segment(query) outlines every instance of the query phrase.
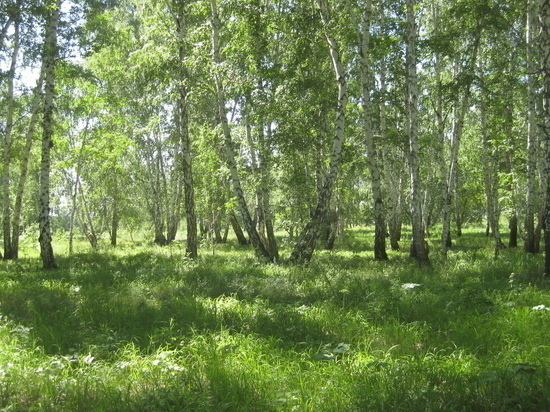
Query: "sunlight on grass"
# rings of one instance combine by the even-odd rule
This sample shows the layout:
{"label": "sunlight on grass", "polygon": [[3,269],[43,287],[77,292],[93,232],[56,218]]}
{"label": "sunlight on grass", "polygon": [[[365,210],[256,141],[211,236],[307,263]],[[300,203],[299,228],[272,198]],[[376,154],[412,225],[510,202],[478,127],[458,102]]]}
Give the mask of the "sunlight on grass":
{"label": "sunlight on grass", "polygon": [[119,247],[59,256],[61,269],[55,272],[41,272],[36,256],[0,264],[0,407],[9,410],[83,411],[87,410],[148,411],[187,410],[321,411],[346,410],[550,410],[549,343],[550,295],[539,279],[542,256],[527,256],[516,250],[506,250],[495,260],[485,238],[473,232],[464,234],[445,262],[436,258],[432,268],[420,268],[402,252],[393,252],[389,262],[376,262],[365,248],[365,233],[354,229],[334,251],[320,251],[308,266],[258,264],[250,250],[245,253],[233,244],[220,245],[194,262],[185,258],[181,244],[164,248],[148,245]]}

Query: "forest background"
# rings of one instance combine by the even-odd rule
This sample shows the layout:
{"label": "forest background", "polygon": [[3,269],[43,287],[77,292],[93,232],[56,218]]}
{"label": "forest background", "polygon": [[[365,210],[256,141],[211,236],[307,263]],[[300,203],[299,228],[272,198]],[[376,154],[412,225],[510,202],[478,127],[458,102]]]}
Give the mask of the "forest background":
{"label": "forest background", "polygon": [[[0,0],[0,71],[2,154],[2,333],[7,356],[0,399],[3,407],[85,409],[90,392],[96,408],[160,410],[189,408],[326,410],[344,408],[523,408],[544,409],[550,402],[542,390],[550,383],[545,339],[548,297],[544,273],[550,272],[550,253],[540,254],[549,221],[550,119],[550,0],[370,1],[282,1]],[[337,383],[332,391],[319,386],[326,375]],[[32,376],[37,371],[29,388],[20,385]],[[136,388],[125,387],[130,375]],[[38,250],[43,269],[37,271]]]}
{"label": "forest background", "polygon": [[176,239],[184,216],[188,256],[197,257],[199,238],[223,242],[231,226],[242,243],[250,242],[261,259],[278,260],[277,230],[283,230],[293,243],[292,261],[309,261],[316,247],[331,245],[345,227],[372,222],[375,226],[375,259],[386,259],[386,236],[391,249],[398,249],[403,222],[412,225],[415,255],[421,264],[429,263],[424,240],[439,222],[437,249],[444,256],[465,223],[485,224],[498,249],[504,246],[498,224],[505,218],[512,232],[507,246],[516,247],[522,238],[527,253],[539,251],[545,204],[544,88],[542,10],[537,2],[458,1],[421,3],[383,2],[249,2],[241,6],[228,2],[55,2],[51,3],[2,2],[3,171],[2,176],[4,259],[17,258],[19,235],[38,230],[44,267],[55,266],[50,229],[68,232],[71,252],[75,229],[84,234],[94,249],[106,234],[115,246],[120,226],[131,233],[149,226],[155,243],[165,245]]}

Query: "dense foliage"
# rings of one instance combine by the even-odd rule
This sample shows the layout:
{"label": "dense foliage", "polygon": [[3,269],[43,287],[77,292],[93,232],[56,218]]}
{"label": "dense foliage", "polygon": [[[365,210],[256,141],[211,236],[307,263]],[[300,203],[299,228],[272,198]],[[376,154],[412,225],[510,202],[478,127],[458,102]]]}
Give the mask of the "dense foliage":
{"label": "dense foliage", "polygon": [[[401,226],[421,219],[422,237],[430,234],[433,224],[442,223],[440,248],[445,254],[465,222],[485,222],[498,250],[504,245],[498,224],[505,218],[513,228],[509,245],[515,247],[524,238],[526,252],[538,252],[543,218],[544,166],[541,83],[538,2],[477,0],[423,2],[301,1],[191,1],[187,2],[134,0],[35,2],[0,1],[2,38],[0,43],[3,155],[3,198],[4,258],[18,257],[14,243],[22,231],[34,232],[46,185],[51,189],[50,214],[53,230],[83,234],[94,248],[108,233],[114,246],[119,228],[131,231],[150,226],[152,240],[161,245],[190,233],[193,244],[204,238],[223,243],[229,226],[243,233],[260,257],[277,260],[276,230],[284,230],[293,239],[313,227],[312,241],[299,239],[310,248],[330,247],[346,225],[380,222],[376,258],[385,259],[384,231],[388,230],[391,249],[409,244],[399,245]],[[59,8],[55,78],[42,95],[49,46],[45,40],[52,10]],[[50,128],[41,98],[52,88],[55,107],[52,130],[51,179],[46,181],[44,149]],[[33,143],[33,136],[43,136],[42,153]],[[180,227],[185,215],[187,230]]]}

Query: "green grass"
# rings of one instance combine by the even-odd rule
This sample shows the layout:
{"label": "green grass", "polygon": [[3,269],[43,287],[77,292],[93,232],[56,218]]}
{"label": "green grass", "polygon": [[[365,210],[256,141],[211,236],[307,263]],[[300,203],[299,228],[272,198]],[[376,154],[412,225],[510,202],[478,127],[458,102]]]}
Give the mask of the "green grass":
{"label": "green grass", "polygon": [[123,244],[115,249],[104,247],[97,253],[80,244],[81,253],[58,255],[59,271],[42,271],[35,247],[30,245],[18,262],[0,262],[0,409],[19,411],[219,411],[385,411],[479,411],[550,410],[550,309],[550,291],[539,275],[543,265],[542,256],[527,256],[520,250],[504,250],[495,260],[491,241],[475,230],[466,231],[444,261],[436,255],[436,240],[431,243],[433,267],[420,269],[404,252],[390,252],[390,262],[377,262],[372,259],[370,231],[354,228],[333,251],[318,251],[309,266],[258,264],[250,250],[231,243],[204,250],[196,262],[184,258],[182,244],[162,248],[146,244]]}

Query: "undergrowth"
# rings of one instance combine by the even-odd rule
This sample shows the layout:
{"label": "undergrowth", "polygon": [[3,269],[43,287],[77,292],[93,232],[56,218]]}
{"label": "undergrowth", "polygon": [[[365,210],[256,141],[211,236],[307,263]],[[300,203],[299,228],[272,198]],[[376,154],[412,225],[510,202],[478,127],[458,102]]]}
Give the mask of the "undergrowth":
{"label": "undergrowth", "polygon": [[541,274],[542,256],[525,255],[521,250],[504,250],[495,260],[490,241],[474,230],[463,235],[444,261],[432,247],[432,268],[420,268],[403,252],[390,252],[389,262],[374,262],[363,229],[350,230],[334,251],[318,251],[310,265],[258,264],[250,250],[228,243],[206,252],[196,261],[185,259],[182,244],[161,248],[147,244],[58,256],[59,271],[40,271],[36,255],[0,265],[0,406],[3,410],[78,411],[182,411],[280,411],[388,410],[421,411],[550,410],[549,328],[550,294]]}

